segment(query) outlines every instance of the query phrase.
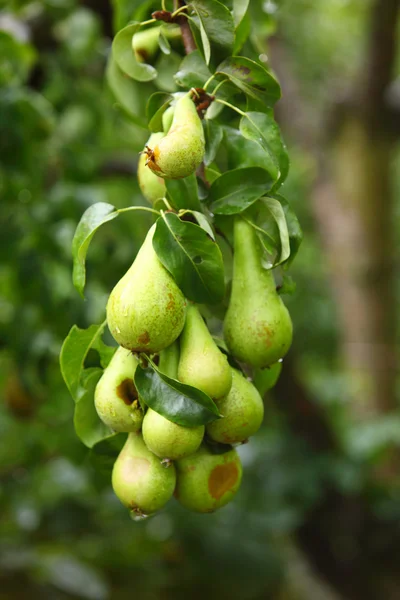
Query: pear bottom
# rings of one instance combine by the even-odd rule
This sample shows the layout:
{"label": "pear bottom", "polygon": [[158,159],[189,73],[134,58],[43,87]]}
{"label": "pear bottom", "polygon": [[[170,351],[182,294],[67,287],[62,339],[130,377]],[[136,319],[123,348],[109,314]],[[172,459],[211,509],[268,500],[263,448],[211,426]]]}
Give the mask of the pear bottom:
{"label": "pear bottom", "polygon": [[242,467],[239,456],[234,448],[223,454],[213,454],[204,443],[195,454],[176,462],[177,476],[177,482],[175,492],[176,499],[186,508],[192,511],[202,513],[210,513],[224,506],[231,501],[239,489],[242,477]]}

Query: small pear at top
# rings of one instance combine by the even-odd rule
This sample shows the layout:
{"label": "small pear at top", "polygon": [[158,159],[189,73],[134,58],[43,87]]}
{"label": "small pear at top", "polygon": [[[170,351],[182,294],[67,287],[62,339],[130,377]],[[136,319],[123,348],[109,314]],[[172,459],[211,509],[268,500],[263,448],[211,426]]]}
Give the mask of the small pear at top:
{"label": "small pear at top", "polygon": [[176,179],[186,177],[196,171],[203,159],[205,150],[205,144],[203,128],[194,103],[188,93],[177,101],[171,126],[166,136],[152,147],[148,146],[147,151],[148,156],[147,165],[158,177]]}
{"label": "small pear at top", "polygon": [[213,339],[197,307],[193,304],[188,306],[186,321],[180,340],[180,358],[178,370],[178,379],[184,383],[196,387],[214,399],[220,398],[228,393],[232,384],[231,370],[227,358],[219,349]]}
{"label": "small pear at top", "polygon": [[[137,174],[139,186],[144,197],[152,204],[153,204],[159,199],[164,197],[166,192],[165,189],[165,183],[163,179],[156,175],[146,166],[147,158],[146,154],[142,153],[138,162],[138,167]],[[166,135],[162,132],[152,133],[147,143],[150,147],[155,144]]]}
{"label": "small pear at top", "polygon": [[180,334],[184,325],[186,309],[186,300],[170,274],[160,262],[153,248],[152,241],[156,225],[152,226],[131,267],[114,288],[111,293],[107,305],[107,320],[110,331],[118,344],[134,352],[142,352],[157,353],[174,342]]}
{"label": "small pear at top", "polygon": [[262,265],[262,248],[253,227],[241,217],[236,217],[234,224],[234,258],[232,288],[229,304],[224,323],[224,337],[229,350],[235,358],[252,366],[261,368],[274,364],[286,354],[291,344],[292,338],[292,322],[288,311],[280,297],[277,293],[272,271],[264,269]]}

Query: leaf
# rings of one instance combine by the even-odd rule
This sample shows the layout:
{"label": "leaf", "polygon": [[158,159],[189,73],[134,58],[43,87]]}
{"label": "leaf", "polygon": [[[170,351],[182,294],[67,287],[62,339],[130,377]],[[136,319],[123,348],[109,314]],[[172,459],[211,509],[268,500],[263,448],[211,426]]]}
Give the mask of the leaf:
{"label": "leaf", "polygon": [[208,199],[211,203],[210,208],[211,212],[218,214],[236,214],[242,212],[254,203],[270,189],[273,183],[271,176],[266,170],[256,167],[247,167],[249,168],[237,169],[223,173],[211,186]]}
{"label": "leaf", "polygon": [[208,220],[204,214],[200,212],[196,211],[190,211],[196,219],[200,227],[215,241],[215,237],[214,232]]}
{"label": "leaf", "polygon": [[273,198],[263,198],[261,201],[268,209],[275,220],[278,227],[280,239],[280,251],[272,266],[276,266],[286,261],[290,255],[290,251],[289,234],[284,211],[279,201]]}
{"label": "leaf", "polygon": [[171,52],[171,46],[168,39],[167,38],[164,31],[163,25],[160,29],[158,41],[159,46],[161,50],[165,55],[169,55]]}
{"label": "leaf", "polygon": [[85,284],[86,276],[85,263],[87,251],[90,243],[95,233],[100,226],[107,222],[112,220],[118,216],[118,212],[115,211],[115,207],[107,203],[99,202],[89,207],[85,212],[77,226],[72,243],[73,267],[73,284],[82,297]]}
{"label": "leaf", "polygon": [[114,464],[126,440],[126,434],[122,433],[113,434],[106,437],[100,441],[94,444],[89,455],[90,463],[100,472],[108,476],[110,475]]}
{"label": "leaf", "polygon": [[252,25],[251,19],[249,13],[247,12],[235,30],[235,42],[232,54],[237,55],[242,49],[245,43],[249,37],[251,33]]}
{"label": "leaf", "polygon": [[148,64],[138,62],[132,47],[132,37],[140,29],[140,23],[131,23],[119,31],[114,38],[112,45],[112,51],[113,57],[121,70],[135,80],[143,82],[151,81],[157,77],[157,70],[152,66]]}
{"label": "leaf", "polygon": [[91,347],[98,352],[100,359],[100,363],[103,369],[107,367],[116,351],[118,347],[114,346],[109,346],[104,343],[101,337],[97,337],[95,341]]}
{"label": "leaf", "polygon": [[150,360],[149,367],[145,370],[139,365],[136,370],[134,380],[136,388],[146,404],[158,413],[175,423],[187,427],[193,427],[206,424],[217,419],[220,415],[217,407],[210,397],[198,389],[175,380],[160,372]]}
{"label": "leaf", "polygon": [[[224,55],[229,55],[233,49],[234,41],[234,23],[232,15],[228,8],[223,4],[216,0],[192,0],[190,5],[195,11],[198,17],[200,30],[207,64],[209,63],[209,41],[219,48],[224,50]],[[204,46],[204,41],[203,37],[207,38],[208,50]]]}
{"label": "leaf", "polygon": [[233,0],[233,16],[235,28],[237,28],[244,17],[247,11],[249,4],[250,0]]}
{"label": "leaf", "polygon": [[182,221],[174,213],[165,213],[158,220],[153,239],[153,246],[159,259],[172,275],[186,297],[198,303],[207,303],[211,304],[219,302],[225,294],[224,269],[221,252],[218,246],[201,227],[193,223]]}
{"label": "leaf", "polygon": [[211,75],[211,73],[199,50],[195,50],[186,56],[182,61],[178,70],[174,76],[175,80],[179,86],[187,88],[195,87],[203,87],[204,83],[208,80]]}
{"label": "leaf", "polygon": [[303,233],[299,222],[296,215],[291,207],[289,203],[283,196],[277,194],[272,197],[277,199],[282,206],[284,212],[288,230],[290,247],[290,255],[289,259],[285,263],[285,268],[289,267],[296,255],[302,242],[303,238]]}
{"label": "leaf", "polygon": [[227,156],[228,169],[231,170],[238,168],[251,167],[256,167],[265,168],[265,153],[261,146],[255,142],[244,137],[239,130],[228,126],[223,126],[224,138],[224,146],[226,150]]}
{"label": "leaf", "polygon": [[110,54],[107,65],[106,76],[108,84],[117,101],[125,112],[135,124],[141,127],[145,127],[144,106],[143,99],[144,95],[137,82],[131,79],[124,74]]}
{"label": "leaf", "polygon": [[281,138],[280,130],[273,117],[272,109],[265,112],[247,112],[242,118],[240,122],[240,131],[244,137],[257,143],[265,151],[265,167],[275,179],[279,179],[281,183],[287,176],[289,168],[289,162],[287,152]]}
{"label": "leaf", "polygon": [[185,209],[200,210],[201,206],[198,194],[198,186],[195,174],[181,179],[165,179],[166,188],[171,205],[176,209]]}
{"label": "leaf", "polygon": [[75,406],[74,419],[74,423],[75,431],[78,436],[85,445],[90,448],[95,444],[112,433],[112,430],[102,423],[96,411],[94,403],[94,395],[96,386],[103,372],[102,369],[94,369],[85,380],[85,388],[83,392],[80,396]]}
{"label": "leaf", "polygon": [[223,138],[223,130],[221,126],[217,123],[212,120],[204,119],[203,124],[206,143],[204,161],[204,165],[209,166],[214,160],[217,152],[219,148],[221,142]]}
{"label": "leaf", "polygon": [[210,63],[211,53],[211,49],[209,40],[203,23],[201,19],[199,19],[198,25],[199,27],[201,38],[205,61],[207,65]]}
{"label": "leaf", "polygon": [[81,329],[74,325],[65,339],[60,352],[60,366],[62,375],[74,401],[77,402],[79,398],[80,385],[85,359],[89,351],[96,343],[98,339],[102,334],[106,324],[106,320],[100,324],[93,324],[87,329]]}
{"label": "leaf", "polygon": [[261,65],[247,58],[235,56],[226,59],[217,68],[216,73],[227,75],[234,84],[247,95],[256,100],[271,107],[280,97],[280,88],[278,83],[272,75]]}
{"label": "leaf", "polygon": [[151,132],[158,132],[163,130],[163,126],[162,119],[164,113],[169,106],[172,98],[171,94],[164,92],[159,91],[152,94],[149,99],[147,103],[146,109],[146,113],[148,120],[148,126]]}

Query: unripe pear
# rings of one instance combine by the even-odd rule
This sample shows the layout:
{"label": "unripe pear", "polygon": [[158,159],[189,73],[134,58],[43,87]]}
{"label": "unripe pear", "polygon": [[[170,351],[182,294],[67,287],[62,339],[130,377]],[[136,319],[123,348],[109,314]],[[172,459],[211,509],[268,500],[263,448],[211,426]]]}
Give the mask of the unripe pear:
{"label": "unripe pear", "polygon": [[[158,199],[165,197],[165,184],[163,179],[152,172],[146,165],[147,157],[145,153],[142,153],[139,159],[137,174],[139,186],[144,197],[153,205]],[[151,135],[147,143],[150,147],[155,144],[164,137],[164,132],[158,132]]]}
{"label": "unripe pear", "polygon": [[[173,460],[179,459],[194,453],[200,445],[204,436],[205,426],[187,427],[176,424],[150,408],[149,407],[143,421],[143,438],[147,446],[153,453],[162,458]],[[179,347],[177,342],[176,342],[161,352],[160,357],[159,370],[165,374],[172,378],[176,378],[179,358]]]}
{"label": "unripe pear", "polygon": [[[168,133],[171,127],[173,120],[175,110],[175,106],[169,106],[165,111],[162,116],[162,122],[163,130],[164,134]],[[148,142],[148,143],[150,147],[150,143]]]}
{"label": "unripe pear", "polygon": [[184,325],[186,309],[186,300],[170,274],[160,262],[153,248],[152,241],[156,225],[153,225],[148,234],[131,267],[114,288],[111,293],[107,305],[107,320],[110,331],[118,344],[134,352],[142,352],[157,353],[174,342],[180,334]]}
{"label": "unripe pear", "polygon": [[133,432],[139,430],[142,424],[143,418],[143,412],[138,401],[138,395],[134,383],[134,376],[138,363],[138,359],[128,350],[119,346],[109,364],[106,368],[95,389],[95,407],[99,416],[104,423],[115,431],[120,432]]}
{"label": "unripe pear", "polygon": [[166,38],[170,40],[173,40],[181,37],[179,26],[173,26],[169,25],[168,27],[157,26],[139,31],[132,36],[132,48],[135,54],[136,60],[139,62],[151,62],[155,57],[159,50],[159,39],[161,28],[163,27],[163,33]]}
{"label": "unripe pear", "polygon": [[239,489],[242,477],[242,467],[239,456],[234,448],[223,454],[213,454],[204,443],[197,452],[176,462],[177,478],[175,497],[184,507],[195,512],[208,513],[215,511],[231,501]]}
{"label": "unripe pear", "polygon": [[254,367],[266,367],[275,363],[287,353],[292,341],[292,322],[288,311],[279,295],[277,294],[272,271],[264,269],[262,265],[262,248],[253,227],[241,217],[236,217],[234,224],[234,258],[232,288],[229,304],[224,323],[224,337],[229,350],[236,359]]}
{"label": "unripe pear", "polygon": [[194,103],[188,94],[178,100],[176,104],[172,124],[166,136],[161,139],[154,147],[147,147],[148,160],[147,165],[154,173],[161,177],[174,179],[183,178],[193,173],[201,163],[204,156],[205,144],[203,128]]}
{"label": "unripe pear", "polygon": [[242,373],[236,369],[232,369],[232,386],[229,394],[218,401],[218,408],[223,417],[213,423],[209,423],[206,428],[208,436],[215,441],[225,444],[234,444],[244,442],[258,430],[263,420],[264,412],[264,407],[262,399],[259,393],[252,383],[244,377]]}
{"label": "unripe pear", "polygon": [[281,361],[263,369],[255,369],[253,376],[253,381],[255,386],[259,392],[262,397],[271,389],[275,386],[279,378],[282,368],[284,362]]}
{"label": "unripe pear", "polygon": [[178,379],[184,383],[196,387],[214,399],[221,398],[229,392],[232,382],[231,369],[226,357],[219,349],[213,339],[197,307],[191,303],[188,307],[185,325],[180,340],[180,358],[178,370]]}
{"label": "unripe pear", "polygon": [[130,433],[114,465],[112,473],[112,486],[115,494],[124,505],[133,511],[141,515],[148,515],[157,511],[163,507],[173,494],[176,481],[175,467],[171,464],[167,468],[161,464],[160,460],[148,450],[140,433]]}

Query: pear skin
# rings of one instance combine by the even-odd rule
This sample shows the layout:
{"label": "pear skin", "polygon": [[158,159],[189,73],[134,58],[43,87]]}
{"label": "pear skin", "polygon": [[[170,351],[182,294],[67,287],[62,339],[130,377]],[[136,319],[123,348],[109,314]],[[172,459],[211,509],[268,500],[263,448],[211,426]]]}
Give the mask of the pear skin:
{"label": "pear skin", "polygon": [[[159,199],[164,197],[166,192],[164,180],[153,173],[146,165],[147,157],[145,153],[142,153],[139,159],[137,174],[139,186],[143,195],[150,204],[154,204]],[[150,147],[155,144],[164,137],[164,132],[158,132],[151,135],[147,143]]]}
{"label": "pear skin", "polygon": [[228,394],[232,383],[231,369],[226,357],[219,349],[213,339],[197,307],[193,304],[188,306],[185,325],[180,340],[180,358],[178,370],[178,379],[184,383],[196,387],[214,399],[218,399]]}
{"label": "pear skin", "polygon": [[260,242],[252,226],[240,217],[236,217],[234,224],[234,258],[232,288],[229,304],[224,323],[224,336],[228,349],[236,359],[254,367],[264,368],[273,364],[286,355],[290,347],[292,339],[292,322],[288,311],[279,295],[277,294],[272,271],[262,268],[262,250]]}
{"label": "pear skin", "polygon": [[208,513],[213,512],[231,501],[239,489],[242,477],[242,467],[239,456],[234,448],[223,454],[213,454],[204,443],[195,454],[175,462],[177,473],[177,480],[175,492],[176,499],[185,507],[193,512]]}
{"label": "pear skin", "polygon": [[[163,130],[164,134],[168,133],[171,127],[175,110],[175,106],[169,106],[165,111],[162,116],[162,122]],[[150,142],[148,142],[148,145],[151,146]]]}
{"label": "pear skin", "polygon": [[275,386],[278,380],[282,370],[283,362],[281,361],[263,369],[256,369],[253,374],[253,381],[255,386],[259,392],[262,397],[271,389]]}
{"label": "pear skin", "polygon": [[[204,426],[190,427],[185,427],[170,421],[166,418],[150,408],[149,407],[143,421],[143,438],[149,450],[161,458],[165,459],[174,460],[193,454],[199,447],[203,439],[205,430]],[[179,359],[179,344],[176,342],[161,352],[159,366],[160,371],[173,378],[177,378],[177,371]]]}
{"label": "pear skin", "polygon": [[253,435],[258,430],[262,423],[264,414],[264,407],[262,399],[259,393],[253,384],[245,378],[241,372],[232,368],[232,386],[229,394],[218,401],[218,407],[223,417],[217,421],[208,424],[206,430],[209,437],[215,441],[225,444],[235,444],[243,442]]}
{"label": "pear skin", "polygon": [[138,360],[129,350],[119,347],[105,370],[96,387],[95,394],[95,404],[96,410],[101,420],[112,429],[117,432],[133,432],[139,430],[142,424],[143,418],[143,412],[138,401],[138,395],[134,383],[134,375],[138,364]]}
{"label": "pear skin", "polygon": [[174,491],[176,480],[175,465],[163,466],[158,458],[148,450],[140,433],[130,433],[125,444],[114,465],[112,473],[112,486],[115,494],[125,506],[140,515],[149,515],[161,509],[171,497]]}
{"label": "pear skin", "polygon": [[196,171],[203,159],[205,150],[205,144],[203,128],[194,103],[188,93],[177,101],[171,126],[166,136],[161,139],[154,147],[147,147],[148,160],[147,165],[158,177],[176,179],[186,177]]}
{"label": "pear skin", "polygon": [[114,288],[111,293],[107,305],[107,320],[110,331],[118,344],[134,352],[157,353],[174,342],[180,334],[184,325],[186,309],[186,300],[170,274],[160,262],[152,246],[155,224],[148,234],[131,267]]}

